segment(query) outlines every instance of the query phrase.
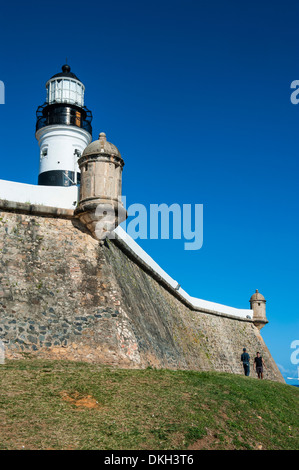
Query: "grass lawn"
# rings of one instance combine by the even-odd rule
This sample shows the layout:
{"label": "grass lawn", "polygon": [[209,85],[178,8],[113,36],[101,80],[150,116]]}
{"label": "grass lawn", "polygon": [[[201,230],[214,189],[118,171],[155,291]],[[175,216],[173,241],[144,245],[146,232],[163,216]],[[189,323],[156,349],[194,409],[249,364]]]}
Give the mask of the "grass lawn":
{"label": "grass lawn", "polygon": [[160,370],[149,369],[139,370],[115,369],[94,364],[70,362],[25,359],[20,361],[8,361],[0,367],[0,449],[75,449],[133,450],[240,449],[299,449],[298,421],[298,409],[299,389],[292,386],[249,377],[222,373]]}

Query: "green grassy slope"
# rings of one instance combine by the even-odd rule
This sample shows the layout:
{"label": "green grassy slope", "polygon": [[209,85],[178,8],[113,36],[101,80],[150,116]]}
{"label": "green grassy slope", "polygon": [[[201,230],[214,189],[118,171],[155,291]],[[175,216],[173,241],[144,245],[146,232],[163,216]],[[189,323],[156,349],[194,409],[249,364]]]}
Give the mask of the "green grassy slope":
{"label": "green grassy slope", "polygon": [[254,378],[221,373],[159,370],[126,370],[103,367],[94,364],[26,359],[21,361],[9,361],[0,366],[0,449],[122,449],[126,450],[141,449],[157,450],[164,449],[299,449],[298,422],[298,410],[299,388]]}

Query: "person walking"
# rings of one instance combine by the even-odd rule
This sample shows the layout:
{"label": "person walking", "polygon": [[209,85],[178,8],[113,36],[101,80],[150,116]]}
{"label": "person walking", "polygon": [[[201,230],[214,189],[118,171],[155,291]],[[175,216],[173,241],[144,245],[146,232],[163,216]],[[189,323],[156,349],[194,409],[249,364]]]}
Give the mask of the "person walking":
{"label": "person walking", "polygon": [[256,373],[258,374],[258,378],[261,379],[263,379],[263,368],[265,365],[263,358],[260,354],[261,353],[257,352],[255,357],[254,360],[253,368],[256,369]]}
{"label": "person walking", "polygon": [[250,374],[250,357],[246,350],[246,348],[243,348],[243,352],[241,356],[241,362],[243,363],[243,367],[245,376],[249,376]]}

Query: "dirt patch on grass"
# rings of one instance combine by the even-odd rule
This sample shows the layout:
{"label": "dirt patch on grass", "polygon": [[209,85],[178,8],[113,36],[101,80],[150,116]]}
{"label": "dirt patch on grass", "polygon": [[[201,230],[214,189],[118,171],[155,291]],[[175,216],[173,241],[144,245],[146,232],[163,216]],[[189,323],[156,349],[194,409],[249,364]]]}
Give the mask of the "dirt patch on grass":
{"label": "dirt patch on grass", "polygon": [[199,439],[190,445],[188,446],[188,450],[209,450],[215,448],[215,444],[217,444],[217,437],[211,431],[207,431],[207,435]]}
{"label": "dirt patch on grass", "polygon": [[97,401],[90,395],[83,396],[77,392],[76,392],[69,394],[65,391],[64,391],[60,393],[60,394],[63,400],[79,408],[98,409],[99,405]]}

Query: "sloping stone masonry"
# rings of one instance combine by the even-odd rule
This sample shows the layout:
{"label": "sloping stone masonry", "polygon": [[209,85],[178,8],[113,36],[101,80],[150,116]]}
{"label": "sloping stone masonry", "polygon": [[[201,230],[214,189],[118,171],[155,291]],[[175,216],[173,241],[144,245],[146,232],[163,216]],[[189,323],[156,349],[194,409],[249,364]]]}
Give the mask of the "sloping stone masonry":
{"label": "sloping stone masonry", "polygon": [[88,361],[133,368],[143,368],[149,366],[160,368],[226,371],[234,373],[243,373],[239,357],[245,344],[253,359],[256,350],[261,351],[267,365],[266,378],[283,382],[282,377],[258,330],[251,321],[234,319],[221,315],[214,315],[194,310],[170,288],[139,261],[119,239],[101,244],[90,236],[78,220],[60,214],[52,217],[48,214],[44,216],[31,213],[4,210],[0,215],[0,339],[5,343],[6,358],[20,358],[29,354],[41,357]]}

